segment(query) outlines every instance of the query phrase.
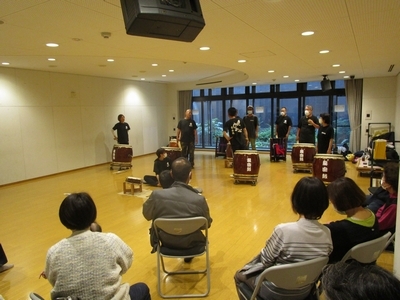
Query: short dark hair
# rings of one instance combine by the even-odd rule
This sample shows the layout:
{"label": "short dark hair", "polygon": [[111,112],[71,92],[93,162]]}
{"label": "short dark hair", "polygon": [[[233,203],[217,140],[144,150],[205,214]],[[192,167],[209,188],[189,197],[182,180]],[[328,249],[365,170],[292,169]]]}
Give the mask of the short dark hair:
{"label": "short dark hair", "polygon": [[172,177],[171,172],[170,170],[163,170],[159,175],[159,181],[161,186],[165,189],[165,188],[169,188],[173,183],[174,182],[174,178]]}
{"label": "short dark hair", "polygon": [[171,167],[172,171],[172,177],[173,177],[175,181],[185,182],[188,180],[192,167],[191,163],[185,158],[181,157],[174,160]]}
{"label": "short dark hair", "polygon": [[334,206],[338,211],[346,211],[350,209],[362,206],[365,201],[366,195],[360,188],[352,179],[346,177],[342,177],[335,180],[327,187],[329,198]]}
{"label": "short dark hair", "polygon": [[292,208],[295,213],[302,215],[307,219],[314,220],[320,219],[323,213],[327,208],[329,206],[329,202],[327,190],[322,180],[316,177],[304,177],[298,181],[294,188],[291,196]]}
{"label": "short dark hair", "polygon": [[237,109],[234,107],[230,107],[228,110],[228,115],[233,117],[236,116],[237,112]]}
{"label": "short dark hair", "polygon": [[119,122],[124,115],[123,114],[119,114],[118,116],[118,120]]}
{"label": "short dark hair", "polygon": [[158,150],[157,148],[156,154],[159,159],[160,157],[160,155],[165,153],[167,151],[163,148],[159,148]]}
{"label": "short dark hair", "polygon": [[330,115],[327,113],[323,113],[321,114],[320,115],[320,116],[326,124],[330,124]]}
{"label": "short dark hair", "polygon": [[385,179],[385,182],[391,185],[393,189],[397,192],[398,190],[399,167],[399,165],[398,163],[390,162],[385,165],[383,171]]}
{"label": "short dark hair", "polygon": [[90,195],[84,192],[79,193],[74,193],[67,196],[63,201],[60,206],[59,211],[59,217],[62,224],[67,228],[73,230],[82,230],[87,228],[96,220],[97,212],[95,204],[93,200]]}
{"label": "short dark hair", "polygon": [[362,300],[367,299],[371,300],[390,299],[400,299],[400,281],[392,274],[378,265],[363,265],[356,261],[349,262],[339,262],[335,264],[328,264],[323,270],[321,283],[327,300],[346,300],[350,299],[355,300]]}

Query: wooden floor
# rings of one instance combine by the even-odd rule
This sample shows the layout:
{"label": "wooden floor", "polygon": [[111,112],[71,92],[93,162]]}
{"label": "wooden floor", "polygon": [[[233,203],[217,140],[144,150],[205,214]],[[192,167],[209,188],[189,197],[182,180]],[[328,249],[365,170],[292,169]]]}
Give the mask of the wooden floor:
{"label": "wooden floor", "polygon": [[[146,174],[152,174],[154,154],[133,159],[131,170],[118,172],[110,169],[108,164],[0,187],[0,241],[7,254],[10,263],[16,266],[12,269],[0,274],[0,294],[7,300],[26,299],[29,292],[35,291],[48,300],[51,287],[47,280],[38,278],[44,267],[46,253],[49,247],[71,233],[63,227],[58,218],[58,208],[66,193],[84,191],[91,194],[96,203],[98,211],[98,221],[106,232],[113,232],[123,239],[133,250],[135,254],[132,267],[123,277],[123,281],[132,284],[139,281],[147,283],[151,290],[152,299],[162,299],[157,295],[156,256],[150,253],[148,230],[150,224],[142,215],[142,207],[145,197],[121,195],[124,180],[128,176],[142,177]],[[269,237],[275,225],[283,222],[296,221],[297,217],[291,210],[290,196],[295,183],[304,176],[311,176],[305,173],[293,173],[291,160],[270,163],[268,153],[260,153],[261,166],[257,185],[243,184],[235,185],[230,177],[232,169],[226,168],[223,157],[215,158],[213,152],[197,151],[191,185],[202,188],[209,205],[213,222],[209,232],[211,269],[211,291],[207,299],[237,299],[233,278],[234,273],[259,252]],[[165,283],[167,292],[199,292],[205,287],[205,279],[191,274],[186,280],[169,278]],[[347,176],[353,178],[367,194],[369,179],[365,177],[359,177],[354,164],[346,162]],[[393,253],[384,253],[377,263],[387,269],[392,271],[393,261]],[[320,222],[324,223],[342,218],[330,206]],[[153,188],[144,185],[145,191],[141,195],[148,195]],[[170,265],[185,265],[182,261],[173,260]],[[200,258],[196,258],[191,265],[200,266]]]}

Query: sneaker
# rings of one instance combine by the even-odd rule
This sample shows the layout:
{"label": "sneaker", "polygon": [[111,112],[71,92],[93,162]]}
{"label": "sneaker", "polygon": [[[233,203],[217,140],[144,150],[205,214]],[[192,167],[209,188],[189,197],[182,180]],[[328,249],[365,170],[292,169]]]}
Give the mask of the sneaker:
{"label": "sneaker", "polygon": [[193,257],[187,257],[185,258],[184,259],[185,264],[186,263],[190,263],[193,259]]}

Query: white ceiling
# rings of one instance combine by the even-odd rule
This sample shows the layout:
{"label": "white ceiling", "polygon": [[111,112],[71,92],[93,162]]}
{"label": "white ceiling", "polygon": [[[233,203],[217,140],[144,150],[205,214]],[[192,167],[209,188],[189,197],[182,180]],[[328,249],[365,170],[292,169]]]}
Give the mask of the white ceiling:
{"label": "white ceiling", "polygon": [[[353,75],[357,78],[395,76],[399,73],[400,59],[400,0],[200,0],[206,25],[195,40],[191,43],[133,36],[126,34],[119,0],[0,0],[0,36],[0,62],[11,63],[1,68],[18,68],[137,80],[143,78],[147,81],[173,83],[190,82],[196,84],[222,79],[222,85],[229,81],[233,85],[293,82],[296,78],[302,81],[318,81],[322,79],[321,75],[328,74],[330,80],[341,79],[345,75]],[[300,33],[309,30],[316,32],[313,36],[304,37]],[[59,43],[59,48],[49,48],[44,45],[49,42]],[[101,36],[101,32],[111,32],[111,37],[106,39]],[[210,46],[210,51],[199,51],[200,46]],[[318,54],[325,49],[331,50],[329,54]],[[57,58],[53,63],[48,61],[48,57]],[[246,59],[247,63],[238,63],[238,59]],[[107,62],[107,58],[114,58],[114,63]],[[393,71],[388,72],[390,65],[394,65]],[[158,63],[158,67],[152,67],[151,63]],[[340,63],[340,68],[331,66]],[[274,73],[267,72],[274,69]],[[345,70],[345,74],[338,73]],[[289,74],[289,78],[282,77]]]}

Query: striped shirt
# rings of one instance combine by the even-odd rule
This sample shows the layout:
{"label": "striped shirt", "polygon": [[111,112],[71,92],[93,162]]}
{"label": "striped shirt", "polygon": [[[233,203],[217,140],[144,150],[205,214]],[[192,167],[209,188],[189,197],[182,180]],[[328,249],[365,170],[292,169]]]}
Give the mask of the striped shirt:
{"label": "striped shirt", "polygon": [[333,248],[330,231],[327,227],[321,224],[316,220],[309,220],[301,217],[297,222],[285,223],[277,225],[274,230],[271,237],[267,240],[266,245],[261,251],[261,261],[265,268],[275,265],[292,263],[309,260],[317,257],[328,256],[331,252]]}

